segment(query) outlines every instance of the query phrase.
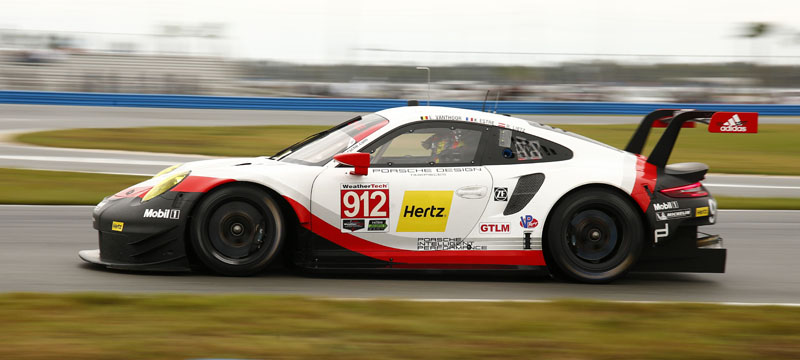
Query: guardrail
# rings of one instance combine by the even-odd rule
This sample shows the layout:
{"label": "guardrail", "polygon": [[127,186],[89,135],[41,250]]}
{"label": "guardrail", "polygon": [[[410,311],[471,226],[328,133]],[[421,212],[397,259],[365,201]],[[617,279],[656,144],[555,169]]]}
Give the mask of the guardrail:
{"label": "guardrail", "polygon": [[[306,98],[273,98],[184,95],[163,95],[107,93],[48,92],[30,91],[0,91],[0,103],[13,104],[100,106],[133,107],[227,109],[332,111],[371,112],[394,107],[405,106],[408,101],[397,99]],[[499,101],[496,107],[497,113],[518,114],[626,115],[643,115],[659,108],[678,108],[709,109],[725,111],[758,112],[761,116],[800,116],[800,105],[749,104],[653,103],[591,102],[549,102]],[[480,110],[485,104],[481,101],[431,101],[432,106],[444,106]],[[486,109],[494,111],[495,102],[486,102]],[[425,100],[420,100],[421,105],[427,104]]]}

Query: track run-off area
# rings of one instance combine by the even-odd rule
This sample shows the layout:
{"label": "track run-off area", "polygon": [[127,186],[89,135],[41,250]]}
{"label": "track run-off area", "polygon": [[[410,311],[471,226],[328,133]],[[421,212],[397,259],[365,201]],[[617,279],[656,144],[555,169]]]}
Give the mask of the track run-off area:
{"label": "track run-off area", "polygon": [[800,302],[800,262],[796,261],[800,253],[800,211],[770,211],[720,210],[718,223],[706,231],[722,234],[728,253],[727,269],[725,274],[651,273],[631,273],[627,277],[608,285],[591,285],[562,282],[550,279],[545,273],[529,271],[464,273],[413,273],[395,274],[353,273],[330,275],[311,274],[284,269],[244,278],[221,277],[204,273],[143,273],[114,271],[88,265],[77,257],[78,250],[97,248],[97,233],[91,227],[91,206],[28,206],[0,205],[0,249],[0,289],[6,292],[50,292],[105,291],[135,293],[253,293],[308,295],[341,298],[381,298],[471,300],[538,300],[572,298],[588,298],[604,300],[763,303],[791,304]]}

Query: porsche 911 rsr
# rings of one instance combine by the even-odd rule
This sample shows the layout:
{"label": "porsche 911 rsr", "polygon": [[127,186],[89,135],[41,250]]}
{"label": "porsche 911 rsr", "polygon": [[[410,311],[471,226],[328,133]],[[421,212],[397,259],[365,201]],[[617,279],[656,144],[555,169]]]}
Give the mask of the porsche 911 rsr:
{"label": "porsche 911 rsr", "polygon": [[[719,236],[698,233],[698,227],[716,222],[716,202],[701,183],[709,167],[700,163],[666,164],[681,128],[699,122],[708,124],[711,132],[743,133],[756,131],[757,114],[672,110],[658,110],[645,117],[624,151],[560,129],[512,117],[469,110],[442,107],[408,106],[360,116],[310,137],[271,157],[231,158],[193,162],[166,169],[154,177],[104,199],[93,211],[93,226],[99,233],[99,249],[80,251],[82,260],[116,269],[166,271],[205,267],[219,274],[239,276],[262,272],[279,256],[302,268],[324,271],[328,269],[525,269],[539,267],[581,282],[609,282],[632,270],[651,271],[724,272],[726,253]],[[652,126],[667,127],[649,157],[640,155]]]}

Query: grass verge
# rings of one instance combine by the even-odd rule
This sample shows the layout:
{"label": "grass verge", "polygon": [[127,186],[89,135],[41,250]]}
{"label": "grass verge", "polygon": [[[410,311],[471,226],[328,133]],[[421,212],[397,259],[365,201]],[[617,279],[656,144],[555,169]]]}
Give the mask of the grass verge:
{"label": "grass verge", "polygon": [[[13,169],[0,168],[0,204],[60,204],[93,205],[99,202],[103,197],[113,194],[134,184],[143,181],[147,177],[135,176],[98,174],[56,171]],[[786,210],[800,210],[800,198],[754,198],[732,197],[717,197],[719,209],[763,209]]]}
{"label": "grass verge", "polygon": [[754,307],[690,304],[632,304],[579,301],[558,301],[550,303],[429,303],[394,301],[338,301],[306,298],[247,295],[218,295],[6,294],[0,296],[0,358],[51,359],[104,359],[119,358],[142,359],[218,358],[343,359],[465,359],[469,358],[514,359],[530,358],[573,359],[793,359],[800,357],[800,308],[758,306]]}
{"label": "grass verge", "polygon": [[16,141],[35,145],[61,147],[123,150],[210,155],[219,156],[249,156],[272,155],[312,134],[327,129],[327,126],[288,126],[230,127],[164,127],[109,129],[76,129],[47,131],[22,134],[15,137]]}
{"label": "grass verge", "polygon": [[113,194],[145,179],[147,177],[135,176],[52,171],[13,169],[0,168],[0,204],[82,204],[93,205],[101,201],[103,197]]}
{"label": "grass verge", "polygon": [[[271,155],[309,135],[325,128],[318,126],[288,126],[237,127],[164,127],[117,129],[79,129],[47,131],[18,135],[15,140],[36,145],[81,148],[91,148],[233,156]],[[704,125],[683,129],[671,158],[671,162],[697,161],[707,163],[714,173],[791,175],[800,175],[800,141],[796,140],[800,130],[800,124],[760,124],[758,134],[709,134]],[[636,125],[559,125],[559,127],[593,138],[619,148],[623,148],[634,131]],[[654,129],[644,154],[648,153],[664,129]]]}
{"label": "grass verge", "polygon": [[715,197],[718,203],[718,207],[722,209],[752,209],[775,210],[800,210],[800,198],[761,198],[739,197]]}

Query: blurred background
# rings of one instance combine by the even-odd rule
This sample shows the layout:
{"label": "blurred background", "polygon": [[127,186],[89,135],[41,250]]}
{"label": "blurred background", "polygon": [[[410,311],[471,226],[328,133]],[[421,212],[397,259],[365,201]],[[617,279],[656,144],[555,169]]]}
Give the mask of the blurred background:
{"label": "blurred background", "polygon": [[287,97],[427,98],[427,74],[416,66],[431,67],[431,99],[483,100],[487,90],[493,90],[490,100],[753,103],[791,104],[800,102],[800,26],[795,16],[800,8],[797,2],[674,1],[656,4],[633,1],[499,1],[466,6],[460,1],[414,1],[392,2],[355,0],[274,2],[234,0],[226,1],[114,1],[80,0],[71,1],[5,0],[0,17],[0,89],[81,92],[185,94]]}

